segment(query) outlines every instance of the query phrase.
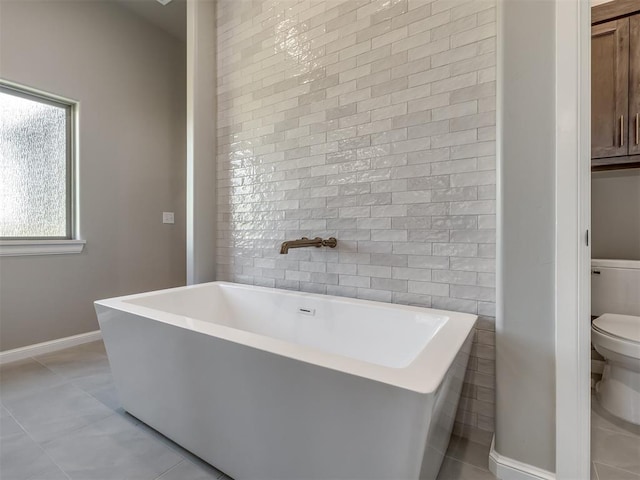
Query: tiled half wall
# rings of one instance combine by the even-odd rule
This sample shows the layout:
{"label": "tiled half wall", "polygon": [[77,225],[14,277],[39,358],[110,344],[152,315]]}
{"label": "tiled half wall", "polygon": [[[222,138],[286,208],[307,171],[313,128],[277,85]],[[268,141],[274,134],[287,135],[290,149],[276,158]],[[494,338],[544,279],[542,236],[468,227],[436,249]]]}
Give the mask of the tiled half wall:
{"label": "tiled half wall", "polygon": [[[487,442],[494,423],[495,180],[496,46],[495,0],[220,0],[217,13],[217,181],[218,189],[217,254],[218,276],[221,280],[476,313],[481,316],[456,424],[456,432]],[[279,243],[304,236],[337,237],[337,249],[297,249],[280,256]]]}

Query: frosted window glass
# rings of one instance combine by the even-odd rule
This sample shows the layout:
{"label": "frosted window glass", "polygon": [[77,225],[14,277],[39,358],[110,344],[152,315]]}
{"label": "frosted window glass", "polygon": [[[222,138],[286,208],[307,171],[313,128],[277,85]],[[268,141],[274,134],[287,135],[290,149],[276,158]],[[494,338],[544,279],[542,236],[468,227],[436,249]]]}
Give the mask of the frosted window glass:
{"label": "frosted window glass", "polygon": [[56,106],[10,94],[0,91],[0,237],[67,237],[67,231],[67,128],[67,109],[63,106]]}

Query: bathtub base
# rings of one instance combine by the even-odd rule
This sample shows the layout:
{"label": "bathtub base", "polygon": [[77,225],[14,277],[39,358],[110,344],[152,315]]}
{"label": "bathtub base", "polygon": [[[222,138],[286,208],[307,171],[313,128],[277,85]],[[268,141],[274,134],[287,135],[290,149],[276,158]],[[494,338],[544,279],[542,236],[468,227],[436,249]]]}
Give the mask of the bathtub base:
{"label": "bathtub base", "polygon": [[421,394],[279,356],[140,317],[132,319],[130,314],[111,311],[100,316],[100,322],[116,385],[123,407],[136,417],[235,479],[317,479],[338,478],[361,479],[435,479],[449,440],[468,356],[471,338],[448,373],[440,389],[433,394]]}
{"label": "bathtub base", "polygon": [[122,406],[134,416],[237,480],[343,480],[411,480],[436,478],[449,441],[468,360],[476,315],[218,282],[202,284],[97,301],[95,307]]}

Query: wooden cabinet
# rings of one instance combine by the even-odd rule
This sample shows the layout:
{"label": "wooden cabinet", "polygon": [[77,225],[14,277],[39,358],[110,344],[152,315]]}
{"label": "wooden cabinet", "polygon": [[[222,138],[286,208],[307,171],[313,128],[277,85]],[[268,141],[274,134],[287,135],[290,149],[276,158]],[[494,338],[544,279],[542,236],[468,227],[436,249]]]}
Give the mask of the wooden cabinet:
{"label": "wooden cabinet", "polygon": [[640,14],[636,14],[592,25],[591,70],[592,83],[591,104],[592,117],[591,138],[592,168],[619,166],[640,166]]}
{"label": "wooden cabinet", "polygon": [[624,135],[628,130],[627,126],[629,115],[629,18],[599,24],[592,27],[591,67],[592,71],[591,94],[592,129],[591,141],[592,159],[606,158],[617,156],[626,156],[628,152],[628,144]]}
{"label": "wooden cabinet", "polygon": [[630,41],[629,84],[629,111],[630,119],[628,141],[630,155],[640,155],[640,14],[629,17],[630,25]]}

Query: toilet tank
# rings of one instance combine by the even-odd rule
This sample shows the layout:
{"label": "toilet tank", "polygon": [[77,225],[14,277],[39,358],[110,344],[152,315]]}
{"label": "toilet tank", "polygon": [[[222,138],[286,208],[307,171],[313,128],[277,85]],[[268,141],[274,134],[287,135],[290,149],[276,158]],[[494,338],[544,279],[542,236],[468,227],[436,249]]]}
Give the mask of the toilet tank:
{"label": "toilet tank", "polygon": [[605,313],[610,313],[640,316],[640,261],[630,260],[614,260],[592,259],[591,264],[591,316],[599,316]]}

